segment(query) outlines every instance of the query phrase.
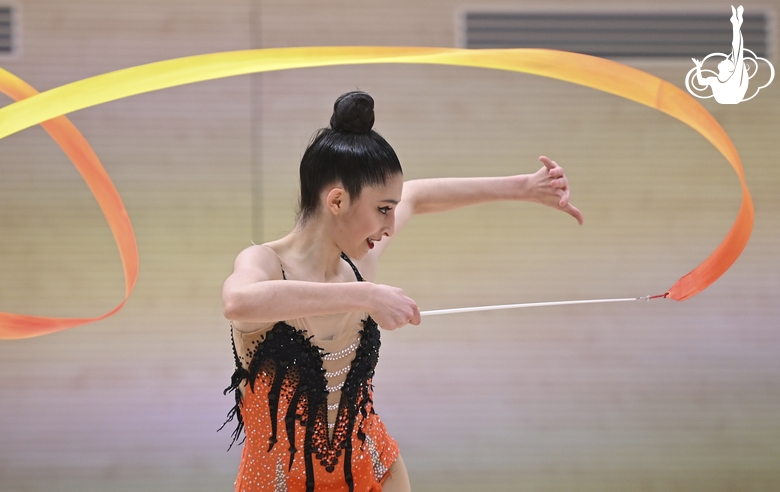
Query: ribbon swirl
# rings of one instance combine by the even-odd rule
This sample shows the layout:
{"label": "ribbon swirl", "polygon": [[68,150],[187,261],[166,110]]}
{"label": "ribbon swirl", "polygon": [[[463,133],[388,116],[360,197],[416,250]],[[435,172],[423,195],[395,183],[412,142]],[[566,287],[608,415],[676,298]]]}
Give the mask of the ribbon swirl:
{"label": "ribbon swirl", "polygon": [[685,123],[706,138],[728,161],[738,176],[742,187],[742,203],[733,226],[715,251],[693,270],[678,280],[663,296],[678,300],[690,298],[705,289],[725,272],[741,254],[751,234],[754,217],[754,209],[737,151],[728,136],[712,115],[688,94],[662,79],[616,62],[582,54],[540,49],[472,50],[417,47],[305,47],[252,50],[207,54],[164,61],[125,69],[81,80],[40,93],[10,73],[0,69],[0,90],[18,101],[0,109],[0,139],[37,124],[42,125],[62,148],[80,172],[98,201],[116,241],[125,273],[125,298],[115,309],[97,318],[48,318],[0,312],[0,338],[21,338],[38,336],[106,318],[119,310],[132,292],[138,273],[138,253],[132,227],[121,199],[96,155],[84,138],[64,115],[74,111],[138,94],[197,82],[245,74],[322,66],[372,64],[432,64],[471,67],[526,73],[562,80],[616,95],[659,110]]}

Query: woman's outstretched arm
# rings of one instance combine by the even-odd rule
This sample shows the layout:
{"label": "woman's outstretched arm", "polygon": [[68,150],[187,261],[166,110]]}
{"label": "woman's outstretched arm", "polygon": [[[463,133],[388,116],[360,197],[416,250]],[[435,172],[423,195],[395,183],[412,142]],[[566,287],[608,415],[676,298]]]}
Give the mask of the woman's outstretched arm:
{"label": "woman's outstretched arm", "polygon": [[569,183],[563,168],[546,156],[542,156],[538,159],[544,164],[536,173],[496,177],[452,178],[438,178],[411,180],[404,183],[402,199],[396,211],[395,234],[401,229],[412,215],[446,211],[486,202],[504,200],[536,202],[568,213],[582,225],[584,216],[578,209],[569,203],[570,195]]}
{"label": "woman's outstretched arm", "polygon": [[[404,183],[402,198],[395,211],[395,235],[399,234],[412,215],[446,211],[486,202],[504,200],[525,201],[536,202],[568,213],[582,225],[584,216],[578,209],[569,203],[570,193],[568,181],[563,169],[548,157],[542,156],[538,159],[544,164],[536,173],[498,177],[452,178],[439,178],[411,180]],[[385,238],[358,264],[367,279],[374,279],[378,266],[378,259],[391,242],[391,238]]]}
{"label": "woman's outstretched arm", "polygon": [[413,206],[411,215],[445,211],[485,202],[503,200],[528,201],[540,203],[565,212],[571,215],[581,224],[584,220],[581,212],[569,203],[570,192],[567,178],[562,168],[548,158],[543,156],[539,159],[544,165],[540,170],[533,174],[507,176],[502,177],[468,178],[443,178],[414,180],[404,183],[403,199],[408,200]]}

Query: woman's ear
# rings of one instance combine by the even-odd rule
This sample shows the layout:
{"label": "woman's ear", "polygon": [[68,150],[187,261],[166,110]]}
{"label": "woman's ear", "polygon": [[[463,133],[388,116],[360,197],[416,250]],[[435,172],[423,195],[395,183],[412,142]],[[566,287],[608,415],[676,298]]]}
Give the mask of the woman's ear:
{"label": "woman's ear", "polygon": [[330,189],[325,198],[325,209],[335,216],[341,215],[345,213],[349,206],[349,194],[342,188],[337,186]]}

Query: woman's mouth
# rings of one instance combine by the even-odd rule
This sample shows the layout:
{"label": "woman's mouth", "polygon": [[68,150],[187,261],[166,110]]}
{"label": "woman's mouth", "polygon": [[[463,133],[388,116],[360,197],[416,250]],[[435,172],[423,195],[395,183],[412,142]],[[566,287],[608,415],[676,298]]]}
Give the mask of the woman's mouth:
{"label": "woman's mouth", "polygon": [[367,242],[369,249],[373,249],[374,246],[373,241],[371,238],[367,238],[366,242]]}

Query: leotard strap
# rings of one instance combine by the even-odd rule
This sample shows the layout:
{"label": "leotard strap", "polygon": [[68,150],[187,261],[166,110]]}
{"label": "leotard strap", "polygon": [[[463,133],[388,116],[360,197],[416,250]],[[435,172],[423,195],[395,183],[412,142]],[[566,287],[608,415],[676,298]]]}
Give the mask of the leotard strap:
{"label": "leotard strap", "polygon": [[358,281],[363,282],[364,280],[357,268],[345,253],[341,252],[341,258],[348,262],[349,266],[350,265],[354,272]]}

